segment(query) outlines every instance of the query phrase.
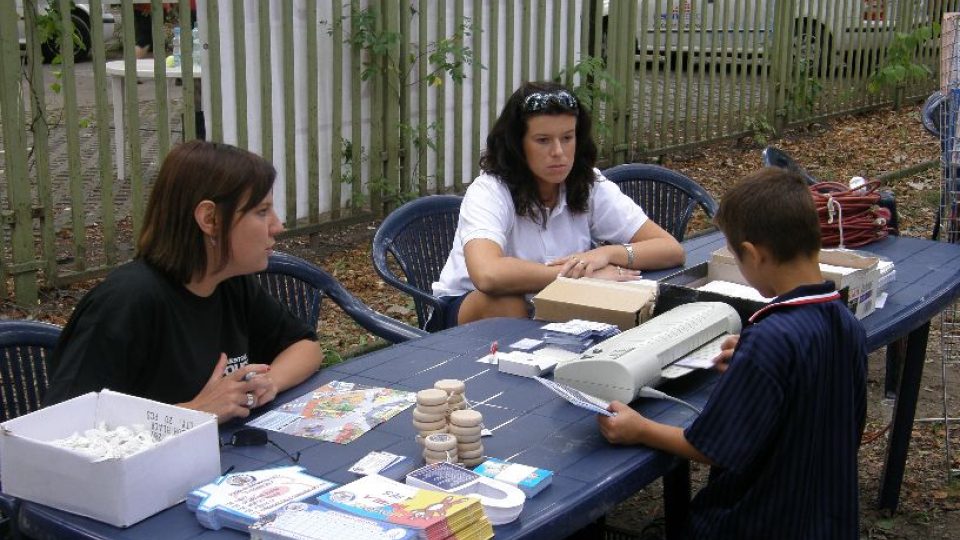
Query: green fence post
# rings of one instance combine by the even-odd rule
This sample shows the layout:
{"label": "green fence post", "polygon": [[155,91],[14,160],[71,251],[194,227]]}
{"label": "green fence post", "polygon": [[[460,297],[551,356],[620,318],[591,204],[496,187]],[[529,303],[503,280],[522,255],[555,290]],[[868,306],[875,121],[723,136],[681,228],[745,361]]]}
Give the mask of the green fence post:
{"label": "green fence post", "polygon": [[5,170],[10,208],[2,213],[2,219],[11,229],[12,264],[6,269],[13,277],[16,302],[21,305],[28,306],[36,304],[38,296],[37,285],[37,266],[34,257],[30,182],[27,173],[27,159],[24,136],[24,123],[22,95],[20,91],[21,79],[19,42],[16,24],[17,16],[12,2],[0,5],[0,96],[0,111],[3,115],[2,128],[3,133]]}
{"label": "green fence post", "polygon": [[770,94],[769,109],[769,115],[773,120],[773,127],[777,133],[781,133],[786,126],[787,121],[786,104],[786,88],[790,82],[790,48],[794,32],[792,17],[795,8],[794,0],[780,0],[774,4],[774,36],[775,42],[773,54],[770,60],[773,84],[773,90]]}

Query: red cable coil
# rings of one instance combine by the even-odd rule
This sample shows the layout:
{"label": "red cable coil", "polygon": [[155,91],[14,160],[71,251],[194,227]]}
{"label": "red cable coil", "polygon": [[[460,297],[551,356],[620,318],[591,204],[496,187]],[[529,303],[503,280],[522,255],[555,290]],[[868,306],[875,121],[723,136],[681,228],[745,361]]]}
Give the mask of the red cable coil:
{"label": "red cable coil", "polygon": [[[891,217],[889,210],[879,206],[880,196],[877,192],[881,182],[874,180],[852,189],[843,184],[835,182],[823,182],[812,185],[810,189],[818,212],[821,230],[822,247],[835,247],[840,245],[841,236],[840,229],[842,225],[843,247],[859,247],[886,237],[891,233],[888,224]],[[829,204],[832,198],[840,207],[840,212],[836,212],[836,206]]]}

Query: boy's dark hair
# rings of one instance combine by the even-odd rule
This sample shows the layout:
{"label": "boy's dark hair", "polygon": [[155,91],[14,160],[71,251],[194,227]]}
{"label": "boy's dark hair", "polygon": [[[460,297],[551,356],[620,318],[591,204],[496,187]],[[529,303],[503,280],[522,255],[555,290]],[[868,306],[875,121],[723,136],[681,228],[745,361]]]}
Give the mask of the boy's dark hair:
{"label": "boy's dark hair", "polygon": [[[590,113],[571,91],[562,85],[550,82],[526,82],[511,95],[488,135],[485,150],[481,156],[479,164],[484,172],[498,177],[509,189],[518,216],[526,216],[538,223],[545,224],[546,211],[542,205],[536,183],[526,160],[523,148],[523,138],[527,131],[527,119],[537,115],[576,115],[576,148],[572,170],[566,180],[566,202],[571,211],[580,213],[588,211],[589,190],[595,179],[594,168],[597,157],[597,149],[591,135],[592,123]],[[528,100],[534,93],[539,95]]]}
{"label": "boy's dark hair", "polygon": [[230,259],[230,235],[236,212],[245,213],[258,205],[272,188],[276,175],[274,167],[260,156],[231,145],[195,140],[174,147],[164,160],[148,202],[143,225],[137,244],[137,258],[142,258],[179,283],[187,283],[196,275],[206,273],[208,263],[204,246],[204,234],[197,223],[194,214],[197,205],[205,199],[216,203],[217,222],[219,226],[216,241],[220,253],[218,270],[222,269]]}
{"label": "boy's dark hair", "polygon": [[810,256],[819,251],[821,246],[820,228],[816,206],[806,183],[800,175],[780,168],[766,167],[748,175],[722,197],[714,222],[725,235],[729,244],[740,258],[742,254],[741,242],[749,242],[767,248],[778,262],[788,262],[800,255]]}

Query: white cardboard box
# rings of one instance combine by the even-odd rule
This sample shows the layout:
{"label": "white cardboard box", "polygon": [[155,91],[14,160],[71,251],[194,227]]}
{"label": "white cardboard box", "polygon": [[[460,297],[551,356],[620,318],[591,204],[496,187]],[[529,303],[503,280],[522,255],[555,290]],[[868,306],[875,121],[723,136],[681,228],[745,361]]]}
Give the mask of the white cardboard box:
{"label": "white cardboard box", "polygon": [[[127,527],[182,501],[191,490],[212,481],[221,474],[217,421],[214,415],[105,390],[99,393],[89,393],[0,424],[0,474],[4,493],[102,521],[120,527]],[[95,461],[89,457],[55,446],[49,442],[95,427],[105,421],[108,428],[141,424],[154,433],[168,437],[151,448],[127,457]]]}
{"label": "white cardboard box", "polygon": [[575,279],[563,277],[558,277],[533,298],[536,319],[560,322],[566,322],[576,318],[616,325],[622,331],[639,325],[650,317],[657,287],[656,283],[648,280],[638,280],[634,282],[619,282],[590,278]]}
{"label": "white cardboard box", "polygon": [[[834,282],[837,290],[848,288],[847,304],[859,320],[874,312],[880,274],[878,266],[879,258],[872,256],[864,256],[848,250],[825,249],[819,252],[819,259],[823,278]],[[726,248],[722,248],[711,255],[709,279],[745,283],[732,255]]]}

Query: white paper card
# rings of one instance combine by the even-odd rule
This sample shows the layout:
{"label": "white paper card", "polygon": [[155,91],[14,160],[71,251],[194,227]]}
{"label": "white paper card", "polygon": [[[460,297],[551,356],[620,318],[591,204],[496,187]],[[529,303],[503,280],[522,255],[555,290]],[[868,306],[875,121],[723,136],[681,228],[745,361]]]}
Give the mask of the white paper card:
{"label": "white paper card", "polygon": [[730,334],[724,333],[706,344],[682,357],[671,365],[699,369],[708,369],[714,367],[713,359],[717,357],[721,351],[721,346]]}
{"label": "white paper card", "polygon": [[378,473],[405,459],[405,457],[383,451],[372,451],[355,463],[348,471],[357,474],[366,475]]}
{"label": "white paper card", "polygon": [[609,403],[601,399],[560,383],[540,377],[532,377],[536,380],[552,391],[572,404],[586,410],[607,416],[616,416],[616,413],[607,410]]}
{"label": "white paper card", "polygon": [[511,348],[519,350],[526,351],[533,349],[541,345],[544,342],[541,340],[530,338],[524,338],[510,345]]}

